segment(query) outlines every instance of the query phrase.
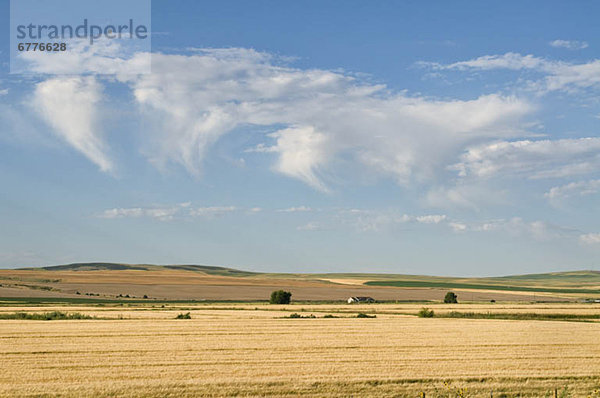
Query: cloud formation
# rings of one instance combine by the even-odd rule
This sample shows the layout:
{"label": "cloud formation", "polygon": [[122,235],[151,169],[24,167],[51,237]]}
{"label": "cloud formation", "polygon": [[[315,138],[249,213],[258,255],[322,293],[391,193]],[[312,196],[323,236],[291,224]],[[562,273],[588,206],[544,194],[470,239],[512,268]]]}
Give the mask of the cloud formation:
{"label": "cloud formation", "polygon": [[277,210],[277,212],[284,212],[288,213],[299,212],[309,212],[313,210],[309,207],[302,205],[303,206],[291,207]]}
{"label": "cloud formation", "polygon": [[533,141],[529,140],[515,141],[502,141],[470,147],[460,158],[460,162],[450,168],[457,171],[461,177],[473,176],[484,178],[495,176],[503,176],[522,177],[532,179],[569,177],[597,172],[600,167],[600,138],[592,137],[588,138]]}
{"label": "cloud formation", "polygon": [[587,234],[581,234],[579,238],[581,243],[588,245],[600,245],[600,233],[589,233]]}
{"label": "cloud formation", "polygon": [[563,48],[571,50],[579,50],[587,48],[589,46],[587,42],[583,41],[571,40],[564,40],[556,39],[558,40],[550,41],[549,45],[556,48]]}
{"label": "cloud formation", "polygon": [[102,98],[102,87],[94,77],[76,76],[78,77],[61,77],[48,79],[36,85],[34,93],[33,106],[43,120],[47,122],[58,137],[62,139],[72,147],[81,153],[105,172],[113,172],[114,166],[107,153],[107,146],[102,138],[98,118],[98,108]]}
{"label": "cloud formation", "polygon": [[190,55],[153,54],[153,73],[128,81],[141,108],[147,116],[155,120],[152,138],[144,151],[153,162],[162,165],[169,163],[180,164],[192,174],[199,174],[208,148],[223,136],[242,126],[266,126],[274,129],[265,142],[249,150],[256,152],[274,154],[276,158],[273,169],[288,176],[296,178],[319,190],[328,190],[326,176],[337,157],[345,156],[382,175],[391,177],[402,184],[430,179],[454,157],[464,145],[488,137],[513,137],[524,133],[520,121],[534,110],[529,103],[519,98],[489,95],[470,100],[436,100],[389,92],[384,86],[367,84],[343,73],[315,69],[303,70],[290,67],[274,56],[245,49],[210,49]]}
{"label": "cloud formation", "polygon": [[128,208],[114,208],[105,210],[97,217],[107,219],[130,218],[140,218],[144,217],[154,219],[161,221],[170,221],[190,207],[189,201],[172,206],[162,207],[152,207],[144,208],[140,207]]}
{"label": "cloud formation", "polygon": [[[201,176],[203,163],[210,148],[227,134],[234,134],[241,129],[261,127],[255,138],[260,144],[247,148],[247,152],[274,157],[272,167],[274,171],[299,180],[320,191],[329,192],[343,161],[374,176],[392,179],[401,185],[423,184],[430,187],[427,202],[437,207],[440,203],[476,208],[478,201],[490,196],[483,188],[464,184],[453,187],[440,187],[440,181],[447,180],[447,171],[457,171],[460,178],[483,179],[499,175],[521,178],[567,177],[592,173],[600,164],[600,142],[598,138],[551,140],[517,140],[529,135],[527,119],[537,108],[522,97],[488,94],[468,100],[427,98],[389,90],[384,85],[367,83],[347,73],[316,69],[300,69],[290,66],[287,59],[249,49],[195,49],[187,55],[153,53],[153,73],[116,75],[116,79],[130,88],[143,120],[144,134],[141,150],[153,164],[162,169],[170,164],[180,165],[192,175]],[[102,77],[52,77],[38,84],[34,94],[35,108],[59,136],[106,172],[115,168],[97,121],[103,97]],[[489,70],[493,69],[534,70],[547,75],[542,80],[547,90],[594,86],[600,79],[600,61],[578,64],[550,61],[536,56],[507,53],[503,55],[490,55],[446,65],[428,64],[438,70]],[[128,59],[101,58],[109,70],[118,70],[118,63],[137,62],[135,57]],[[92,71],[100,67],[94,63],[88,66]]]}
{"label": "cloud formation", "polygon": [[[171,206],[167,206],[123,208],[118,208],[108,209],[102,212],[98,217],[107,219],[124,218],[139,218],[144,217],[154,219],[161,221],[170,221],[176,218],[211,218],[220,217],[228,213],[236,212],[238,208],[234,206],[220,206],[198,207],[192,207],[190,201]],[[248,213],[256,213],[261,210],[257,208],[248,209]]]}
{"label": "cloud formation", "polygon": [[559,200],[564,199],[575,196],[582,196],[594,194],[600,192],[600,180],[596,179],[597,180],[580,181],[572,182],[564,185],[552,187],[551,189],[543,195],[550,200]]}
{"label": "cloud formation", "polygon": [[437,70],[473,71],[478,70],[488,71],[501,69],[517,71],[528,70],[540,73],[543,78],[529,81],[527,88],[542,93],[554,91],[576,92],[583,89],[596,88],[600,83],[600,60],[594,60],[583,63],[574,63],[550,60],[532,55],[522,55],[518,53],[509,52],[501,55],[487,55],[465,61],[461,61],[449,64],[429,63],[420,63],[420,65]]}

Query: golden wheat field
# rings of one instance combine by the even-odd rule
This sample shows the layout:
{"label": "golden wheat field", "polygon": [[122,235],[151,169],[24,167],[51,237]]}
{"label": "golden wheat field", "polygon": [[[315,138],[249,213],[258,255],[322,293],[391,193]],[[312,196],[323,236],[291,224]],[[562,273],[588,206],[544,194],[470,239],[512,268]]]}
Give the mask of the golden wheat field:
{"label": "golden wheat field", "polygon": [[[384,304],[352,306],[340,304],[271,306],[265,304],[143,305],[121,306],[1,307],[0,315],[24,310],[29,313],[58,310],[96,316],[89,320],[0,320],[0,396],[126,396],[130,397],[229,396],[307,396],[324,397],[343,396],[406,397],[429,396],[554,396],[555,388],[559,396],[597,396],[600,385],[600,322],[582,322],[515,320],[419,318],[414,315],[421,306]],[[600,314],[600,306],[578,304],[498,305],[473,305],[459,306],[461,311],[505,311]],[[432,305],[437,312],[452,310],[451,305]],[[377,314],[377,318],[355,318],[358,312]],[[284,319],[292,313],[316,318]],[[192,319],[174,319],[179,314],[188,312]],[[322,318],[329,314],[338,318]]]}

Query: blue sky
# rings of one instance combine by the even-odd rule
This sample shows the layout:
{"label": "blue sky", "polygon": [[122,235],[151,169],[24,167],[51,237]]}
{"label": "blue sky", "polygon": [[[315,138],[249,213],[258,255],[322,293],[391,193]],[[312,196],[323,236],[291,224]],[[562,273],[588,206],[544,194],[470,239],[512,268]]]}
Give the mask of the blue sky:
{"label": "blue sky", "polygon": [[[600,252],[600,138],[598,127],[600,117],[599,2],[367,2],[351,1],[301,2],[152,1],[152,74],[122,74],[118,68],[134,65],[136,54],[116,54],[83,64],[85,74],[56,74],[66,60],[37,59],[33,75],[9,74],[9,36],[0,41],[0,268],[88,261],[213,264],[263,271],[316,272],[385,272],[450,275],[496,275],[576,269],[597,269]],[[9,2],[0,0],[0,28],[9,31]],[[86,54],[74,53],[69,60],[81,61]],[[108,66],[113,74],[97,74]]]}

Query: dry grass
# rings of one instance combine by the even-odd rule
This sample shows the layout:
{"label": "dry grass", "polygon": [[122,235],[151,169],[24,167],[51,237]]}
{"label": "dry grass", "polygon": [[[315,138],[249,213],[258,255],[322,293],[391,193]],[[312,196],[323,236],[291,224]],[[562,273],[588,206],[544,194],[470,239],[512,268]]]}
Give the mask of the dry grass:
{"label": "dry grass", "polygon": [[[466,389],[465,396],[500,395],[543,396],[556,388],[560,391],[566,386],[572,396],[586,396],[600,386],[600,323],[589,323],[452,319],[422,319],[397,313],[405,312],[416,313],[420,307],[413,305],[333,305],[289,306],[211,305],[167,305],[165,309],[142,306],[133,308],[103,307],[53,307],[49,310],[73,310],[97,317],[125,317],[121,320],[82,320],[52,321],[10,320],[0,321],[0,396],[229,396],[417,396],[421,391],[430,396],[457,396],[457,389]],[[559,310],[599,314],[600,306],[564,305],[464,306],[460,310],[487,311],[491,309],[555,313]],[[377,313],[376,319],[353,319],[347,311]],[[316,319],[284,319],[292,312],[317,315]],[[10,308],[1,311],[49,311],[48,307]],[[190,311],[192,319],[180,320],[172,319],[183,310]],[[454,308],[440,305],[431,307],[437,312]],[[341,318],[322,319],[328,312]]]}

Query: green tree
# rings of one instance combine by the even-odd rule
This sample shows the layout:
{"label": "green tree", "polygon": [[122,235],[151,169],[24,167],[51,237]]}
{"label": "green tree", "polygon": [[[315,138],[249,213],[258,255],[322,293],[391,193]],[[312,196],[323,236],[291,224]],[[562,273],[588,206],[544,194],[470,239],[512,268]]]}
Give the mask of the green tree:
{"label": "green tree", "polygon": [[279,291],[273,291],[270,298],[270,304],[289,304],[291,300],[292,293],[290,292],[285,291],[281,290],[277,290]]}
{"label": "green tree", "polygon": [[456,294],[452,292],[448,292],[445,296],[444,301],[444,303],[457,303],[457,296]]}

